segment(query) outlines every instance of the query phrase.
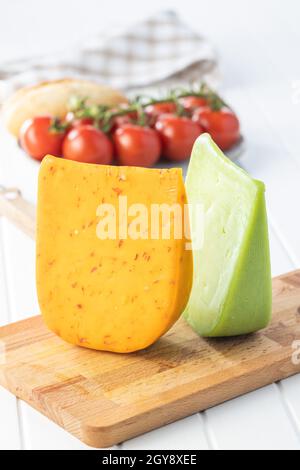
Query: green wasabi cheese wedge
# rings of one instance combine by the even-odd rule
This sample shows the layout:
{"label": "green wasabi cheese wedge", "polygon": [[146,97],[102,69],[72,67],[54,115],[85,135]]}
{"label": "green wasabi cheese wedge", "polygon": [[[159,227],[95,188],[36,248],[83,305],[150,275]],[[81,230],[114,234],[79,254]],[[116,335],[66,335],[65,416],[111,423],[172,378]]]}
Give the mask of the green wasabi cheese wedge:
{"label": "green wasabi cheese wedge", "polygon": [[[198,334],[205,337],[233,336],[255,332],[267,326],[271,317],[272,296],[270,258],[267,219],[265,200],[265,187],[263,183],[253,179],[244,171],[226,158],[208,134],[202,134],[195,143],[188,170],[186,184],[188,201],[192,212],[190,221],[192,237],[194,264],[194,278],[190,298],[184,313],[185,319]],[[202,225],[194,216],[202,211]]]}

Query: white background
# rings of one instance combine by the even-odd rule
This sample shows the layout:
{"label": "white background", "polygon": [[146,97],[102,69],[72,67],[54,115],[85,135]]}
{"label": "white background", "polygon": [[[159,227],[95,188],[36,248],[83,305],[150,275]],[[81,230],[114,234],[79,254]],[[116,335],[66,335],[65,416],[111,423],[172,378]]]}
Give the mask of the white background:
{"label": "white background", "polygon": [[[46,53],[58,50],[112,25],[124,25],[160,8],[175,7],[186,21],[213,41],[219,53],[223,77],[223,89],[227,100],[237,109],[243,124],[243,132],[247,139],[248,150],[241,163],[252,175],[265,181],[267,187],[273,271],[274,275],[285,272],[300,266],[300,229],[299,212],[300,190],[300,30],[300,2],[296,0],[200,0],[146,1],[52,0],[48,2],[37,0],[0,0],[0,61]],[[122,444],[122,448],[163,449],[300,449],[300,375],[255,392]],[[0,221],[0,324],[16,320],[38,313],[34,281],[34,244],[5,221]],[[19,402],[4,390],[0,388],[0,449],[78,449],[86,447],[23,403]],[[37,165],[17,150],[15,143],[3,134],[0,141],[0,182],[6,185],[12,184],[21,187],[26,197],[35,202]]]}

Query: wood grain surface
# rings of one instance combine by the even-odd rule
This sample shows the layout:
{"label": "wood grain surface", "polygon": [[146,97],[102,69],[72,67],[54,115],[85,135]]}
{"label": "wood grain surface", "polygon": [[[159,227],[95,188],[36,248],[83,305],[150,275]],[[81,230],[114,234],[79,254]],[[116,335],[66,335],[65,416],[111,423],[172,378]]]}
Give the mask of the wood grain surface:
{"label": "wood grain surface", "polygon": [[83,349],[67,344],[47,330],[40,315],[0,328],[0,344],[2,351],[0,358],[0,384],[71,433],[89,445],[100,448],[113,445],[166,424],[300,372],[300,364],[292,361],[294,341],[300,341],[300,270],[274,279],[273,284],[274,305],[272,322],[268,329],[247,337],[208,340],[199,338],[182,319],[155,345],[146,350],[128,355],[120,355]]}

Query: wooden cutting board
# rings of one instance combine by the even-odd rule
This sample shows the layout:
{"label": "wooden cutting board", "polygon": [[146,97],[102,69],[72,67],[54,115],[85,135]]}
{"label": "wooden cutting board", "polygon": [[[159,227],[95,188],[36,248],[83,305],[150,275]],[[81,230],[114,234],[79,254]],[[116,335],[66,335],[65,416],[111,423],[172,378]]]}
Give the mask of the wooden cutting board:
{"label": "wooden cutting board", "polygon": [[181,319],[172,330],[155,345],[141,352],[125,355],[93,351],[69,345],[47,330],[39,316],[0,328],[0,340],[6,351],[0,357],[0,384],[28,403],[62,427],[89,445],[100,448],[115,444],[194,413],[211,407],[250,391],[300,372],[300,365],[295,348],[300,340],[300,271],[274,279],[273,283],[274,295],[273,321],[269,328],[261,332],[247,337],[208,340],[199,338]]}

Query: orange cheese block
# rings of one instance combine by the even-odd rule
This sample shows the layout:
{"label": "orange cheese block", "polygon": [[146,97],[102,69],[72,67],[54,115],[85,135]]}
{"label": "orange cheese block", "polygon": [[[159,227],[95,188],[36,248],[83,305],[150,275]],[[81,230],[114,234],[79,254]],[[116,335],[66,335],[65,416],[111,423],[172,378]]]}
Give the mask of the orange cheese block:
{"label": "orange cheese block", "polygon": [[[177,218],[187,202],[181,169],[160,170],[129,167],[102,166],[79,163],[48,156],[43,161],[40,169],[39,182],[37,231],[37,288],[40,307],[45,322],[52,331],[70,343],[94,349],[125,353],[142,349],[152,344],[170,328],[182,313],[188,300],[192,282],[192,254],[187,245],[183,226],[181,238]],[[170,207],[169,216],[162,211]]]}

